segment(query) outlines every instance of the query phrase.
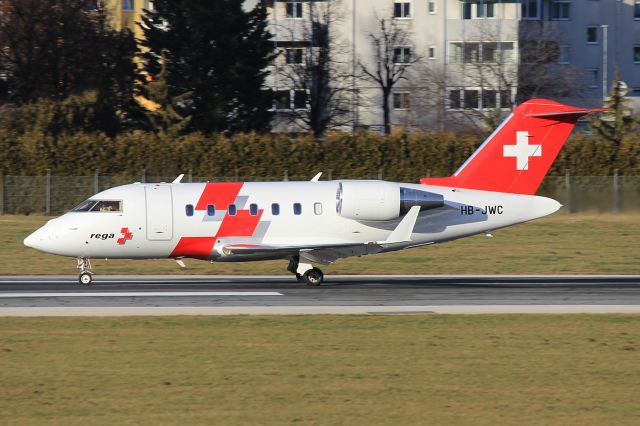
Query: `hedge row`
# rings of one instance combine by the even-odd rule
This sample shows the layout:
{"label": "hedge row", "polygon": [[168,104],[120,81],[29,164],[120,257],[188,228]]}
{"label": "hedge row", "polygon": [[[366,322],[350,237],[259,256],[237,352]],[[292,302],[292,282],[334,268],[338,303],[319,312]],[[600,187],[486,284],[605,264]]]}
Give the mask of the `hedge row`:
{"label": "hedge row", "polygon": [[[36,131],[16,136],[0,135],[0,170],[6,175],[45,175],[48,169],[52,175],[71,176],[93,175],[97,170],[100,174],[124,177],[136,177],[144,170],[147,176],[170,176],[188,172],[195,176],[280,177],[287,171],[290,176],[308,177],[320,171],[342,178],[350,177],[357,178],[376,177],[381,173],[385,179],[416,179],[425,175],[444,176],[451,174],[475,149],[484,138],[474,135],[463,135],[448,133],[418,133],[383,136],[369,132],[329,134],[321,143],[308,136],[242,134],[206,137],[196,132],[173,140],[164,140],[150,133],[138,132],[122,134],[114,138],[109,138],[102,134],[84,133],[52,137]],[[640,135],[628,135],[618,150],[608,141],[583,135],[572,136],[554,164],[549,174],[562,175],[569,169],[573,175],[612,175],[617,168],[621,175],[640,175]]]}

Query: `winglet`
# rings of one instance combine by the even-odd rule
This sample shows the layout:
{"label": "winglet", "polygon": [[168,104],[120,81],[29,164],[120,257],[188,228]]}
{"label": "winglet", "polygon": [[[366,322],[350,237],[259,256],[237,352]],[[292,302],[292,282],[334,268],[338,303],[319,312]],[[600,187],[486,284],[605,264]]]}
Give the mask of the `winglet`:
{"label": "winglet", "polygon": [[322,172],[320,172],[316,174],[311,180],[311,182],[318,182],[322,174]]}
{"label": "winglet", "polygon": [[413,206],[397,226],[388,237],[385,241],[380,242],[379,244],[389,244],[407,242],[411,241],[411,235],[415,226],[420,210],[420,206]]}
{"label": "winglet", "polygon": [[184,176],[184,174],[181,174],[175,178],[172,183],[176,184],[181,182],[181,181]]}

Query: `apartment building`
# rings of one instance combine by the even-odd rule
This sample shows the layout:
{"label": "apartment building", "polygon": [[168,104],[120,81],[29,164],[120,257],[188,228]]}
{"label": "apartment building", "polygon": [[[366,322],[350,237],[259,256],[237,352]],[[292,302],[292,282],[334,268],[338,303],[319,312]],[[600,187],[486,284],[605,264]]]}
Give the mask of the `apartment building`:
{"label": "apartment building", "polygon": [[[441,128],[449,125],[480,124],[489,122],[497,112],[507,113],[515,104],[528,96],[547,95],[559,100],[587,106],[599,106],[616,73],[629,87],[629,97],[640,100],[640,0],[334,0],[312,1],[273,0],[268,3],[271,31],[274,35],[274,48],[283,52],[274,63],[267,85],[278,93],[274,131],[300,131],[301,123],[290,119],[292,110],[304,110],[309,95],[299,88],[287,86],[290,81],[282,76],[287,67],[299,65],[308,52],[318,48],[313,39],[319,26],[331,33],[330,42],[340,46],[337,62],[347,71],[331,84],[351,85],[349,93],[350,123],[341,127],[381,129],[383,122],[382,91],[379,85],[363,73],[363,68],[376,71],[378,62],[374,38],[380,36],[381,19],[385,19],[388,27],[409,35],[404,44],[393,47],[394,66],[405,67],[404,75],[394,86],[389,97],[391,123],[395,126],[426,129]],[[319,18],[327,7],[333,8],[332,22],[324,22]]]}
{"label": "apartment building", "polygon": [[153,10],[153,0],[102,0],[106,10],[109,11],[112,21],[113,26],[117,29],[120,30],[128,29],[132,31],[137,40],[143,38],[143,33],[138,24],[141,20],[144,10]]}

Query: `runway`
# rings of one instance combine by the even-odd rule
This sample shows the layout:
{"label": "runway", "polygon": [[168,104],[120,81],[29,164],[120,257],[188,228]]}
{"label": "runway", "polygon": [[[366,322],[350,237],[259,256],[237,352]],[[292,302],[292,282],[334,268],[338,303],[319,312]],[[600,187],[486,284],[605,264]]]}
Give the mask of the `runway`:
{"label": "runway", "polygon": [[75,276],[0,276],[0,316],[64,315],[68,316],[85,315],[286,314],[403,314],[476,313],[640,313],[640,276],[440,276],[353,276],[327,275],[321,287],[309,287],[288,276],[97,276],[90,288],[79,285]]}

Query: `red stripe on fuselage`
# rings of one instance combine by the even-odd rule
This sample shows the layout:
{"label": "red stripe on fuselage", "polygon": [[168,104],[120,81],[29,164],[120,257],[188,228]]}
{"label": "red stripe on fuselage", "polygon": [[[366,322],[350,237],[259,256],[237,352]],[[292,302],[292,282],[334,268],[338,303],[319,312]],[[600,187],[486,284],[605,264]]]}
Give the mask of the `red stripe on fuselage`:
{"label": "red stripe on fuselage", "polygon": [[181,237],[177,245],[169,256],[170,258],[185,257],[208,260],[213,249],[216,239],[215,235],[214,237]]}
{"label": "red stripe on fuselage", "polygon": [[251,215],[249,210],[238,210],[236,216],[229,216],[227,213],[221,224],[216,237],[221,237],[252,236],[256,229],[262,214],[264,210],[260,209],[257,215],[253,216]]}
{"label": "red stripe on fuselage", "polygon": [[206,210],[208,205],[214,205],[217,210],[227,210],[228,205],[234,203],[238,194],[243,186],[243,182],[218,182],[216,183],[207,183],[203,192],[196,206],[195,210]]}
{"label": "red stripe on fuselage", "polygon": [[[186,257],[206,260],[210,259],[215,243],[219,237],[252,237],[259,223],[264,210],[260,209],[257,215],[251,215],[249,210],[238,210],[236,215],[231,216],[227,213],[220,224],[218,231],[213,236],[201,237],[181,237],[176,247],[169,256],[170,258]],[[206,210],[208,205],[215,205],[217,210],[226,210],[229,204],[235,203],[238,195],[243,185],[241,182],[226,182],[222,183],[207,183],[196,205],[196,210]]]}

